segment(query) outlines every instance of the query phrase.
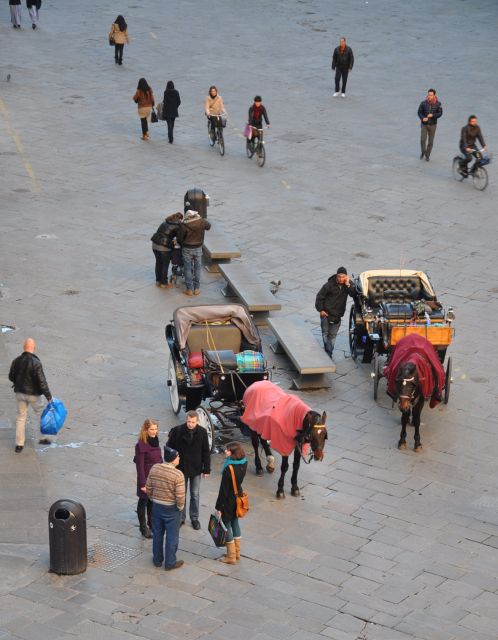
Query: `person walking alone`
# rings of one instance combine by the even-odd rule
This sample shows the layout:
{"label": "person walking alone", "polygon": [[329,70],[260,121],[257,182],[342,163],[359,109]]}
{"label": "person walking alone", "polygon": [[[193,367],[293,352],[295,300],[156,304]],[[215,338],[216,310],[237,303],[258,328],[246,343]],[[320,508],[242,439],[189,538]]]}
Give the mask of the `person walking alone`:
{"label": "person walking alone", "polygon": [[26,4],[28,11],[32,24],[32,29],[36,31],[37,25],[38,20],[39,22],[39,12],[42,3],[41,0],[26,0]]}
{"label": "person walking alone", "polygon": [[244,450],[239,442],[230,442],[225,449],[225,459],[222,470],[222,477],[218,496],[215,507],[227,529],[227,534],[226,543],[227,553],[220,560],[228,564],[234,564],[240,559],[241,549],[241,533],[239,520],[236,514],[236,495],[234,489],[234,482],[232,478],[232,472],[233,472],[237,489],[239,493],[247,470],[247,461]]}
{"label": "person walking alone", "polygon": [[153,505],[146,492],[146,481],[150,471],[154,464],[159,464],[163,462],[158,436],[158,423],[148,417],[144,422],[140,430],[138,441],[135,446],[135,454],[134,461],[136,465],[137,477],[137,495],[138,499],[137,508],[137,514],[139,522],[140,531],[143,537],[148,539],[152,538],[151,527],[152,529],[152,507]]}
{"label": "person walking alone", "polygon": [[334,49],[332,60],[332,70],[335,70],[335,90],[334,97],[339,96],[340,81],[342,80],[341,98],[346,98],[346,88],[349,72],[353,69],[354,61],[354,57],[352,49],[346,44],[346,38],[341,36],[339,46]]}
{"label": "person walking alone", "polygon": [[421,146],[421,152],[420,159],[425,158],[428,163],[430,157],[436,132],[437,123],[443,112],[441,104],[437,97],[435,89],[430,88],[425,99],[420,104],[418,110],[418,116],[421,122],[421,136],[420,140]]}
{"label": "person walking alone", "polygon": [[188,210],[178,232],[177,239],[178,243],[182,246],[182,254],[184,265],[184,270],[186,287],[185,296],[200,295],[200,278],[202,254],[202,248],[204,241],[205,231],[211,229],[211,224],[205,219],[200,216],[196,211]]}
{"label": "person walking alone", "polygon": [[15,29],[21,29],[21,0],[9,0],[9,3],[11,19],[12,24]]}
{"label": "person walking alone", "polygon": [[124,45],[129,44],[129,40],[126,21],[122,15],[118,15],[115,21],[111,26],[108,38],[114,40],[115,52],[115,64],[122,65]]}
{"label": "person walking alone", "polygon": [[335,342],[345,310],[348,296],[354,297],[356,294],[354,284],[350,282],[347,270],[343,267],[339,267],[335,275],[331,276],[325,284],[321,288],[316,296],[315,307],[320,315],[321,328],[325,351],[332,360]]}
{"label": "person walking alone", "polygon": [[153,537],[153,562],[156,567],[161,567],[164,560],[166,570],[173,570],[182,567],[185,561],[176,559],[179,539],[180,517],[185,501],[185,488],[184,477],[181,471],[177,468],[180,461],[178,451],[165,446],[163,454],[164,463],[153,465],[146,482],[146,491],[153,504],[152,515]]}
{"label": "person walking alone", "polygon": [[[44,396],[49,403],[52,398],[44,373],[41,361],[35,354],[36,344],[32,338],[26,338],[23,347],[23,353],[12,361],[9,373],[9,379],[12,383],[18,405],[18,411],[16,423],[16,441],[15,452],[19,453],[23,450],[25,442],[25,428],[28,409],[30,405],[39,419],[44,407],[40,396]],[[50,438],[41,438],[39,444],[51,444]]]}
{"label": "person walking alone", "polygon": [[163,103],[162,118],[167,121],[168,133],[168,140],[171,145],[173,142],[173,132],[175,120],[178,116],[178,108],[181,103],[179,92],[175,89],[173,81],[169,80],[167,83],[163,98]]}
{"label": "person walking alone", "polygon": [[145,78],[140,78],[136,91],[133,98],[138,107],[138,112],[141,123],[142,135],[142,140],[149,140],[150,137],[148,131],[148,119],[150,116],[154,103],[154,96],[151,88],[148,84]]}
{"label": "person walking alone", "polygon": [[[211,464],[209,443],[206,429],[199,425],[196,411],[188,411],[186,415],[186,423],[174,427],[169,433],[167,445],[177,450],[180,456],[179,469],[183,472],[185,479],[185,493],[190,484],[190,497],[189,514],[193,528],[198,531],[201,527],[199,520],[200,502],[200,488],[201,476],[205,478],[209,477]],[[186,503],[182,513],[181,524],[186,521]]]}
{"label": "person walking alone", "polygon": [[156,260],[155,267],[156,286],[163,288],[170,288],[174,285],[168,282],[168,272],[171,259],[171,252],[174,246],[174,239],[178,232],[180,222],[183,220],[183,215],[180,211],[167,217],[164,222],[160,225],[155,233],[151,238],[152,244],[152,249]]}

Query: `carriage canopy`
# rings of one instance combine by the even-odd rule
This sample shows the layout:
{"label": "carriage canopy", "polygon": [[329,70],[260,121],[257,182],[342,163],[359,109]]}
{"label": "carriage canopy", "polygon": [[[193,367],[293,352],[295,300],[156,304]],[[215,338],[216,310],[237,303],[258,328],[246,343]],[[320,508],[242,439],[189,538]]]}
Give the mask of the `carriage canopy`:
{"label": "carriage canopy", "polygon": [[419,278],[422,286],[426,293],[431,297],[436,296],[428,277],[424,272],[420,271],[404,269],[380,269],[378,270],[371,270],[363,272],[359,275],[359,279],[362,293],[368,298],[368,284],[369,278],[392,278],[396,277],[405,278]]}
{"label": "carriage canopy", "polygon": [[178,308],[174,311],[173,318],[177,342],[177,345],[180,350],[185,348],[190,329],[193,324],[205,324],[209,325],[216,324],[233,324],[239,329],[247,342],[257,350],[260,344],[260,338],[256,327],[248,311],[243,305],[235,304],[228,304],[226,305],[211,305],[187,306]]}

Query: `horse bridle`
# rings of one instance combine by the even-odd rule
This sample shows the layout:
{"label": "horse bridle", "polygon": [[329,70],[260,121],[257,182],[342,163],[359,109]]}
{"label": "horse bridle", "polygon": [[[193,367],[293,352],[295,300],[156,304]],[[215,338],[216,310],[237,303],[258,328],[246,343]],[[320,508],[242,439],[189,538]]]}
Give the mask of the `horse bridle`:
{"label": "horse bridle", "polygon": [[[413,385],[414,389],[412,394],[410,395],[404,395],[400,394],[398,395],[398,399],[407,399],[409,400],[411,405],[415,404],[415,403],[418,398],[419,397],[415,395],[416,389],[415,385]],[[402,381],[402,387],[405,387],[407,383],[414,382],[415,380],[415,376],[410,377],[412,378],[403,378]]]}
{"label": "horse bridle", "polygon": [[[297,441],[296,446],[300,454],[301,458],[305,464],[310,464],[314,456],[314,452],[311,447],[311,438],[311,434],[313,429],[322,429],[326,428],[326,424],[318,424],[314,425],[311,425],[307,432],[307,434],[303,433],[303,441]],[[304,444],[310,444],[310,453],[306,457],[303,453],[302,449]],[[310,438],[308,441],[307,437]]]}

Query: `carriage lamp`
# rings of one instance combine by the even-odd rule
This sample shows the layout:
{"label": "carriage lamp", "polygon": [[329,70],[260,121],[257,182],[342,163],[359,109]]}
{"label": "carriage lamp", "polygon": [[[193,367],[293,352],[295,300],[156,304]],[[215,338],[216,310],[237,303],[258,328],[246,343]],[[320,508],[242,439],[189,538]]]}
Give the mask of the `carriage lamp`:
{"label": "carriage lamp", "polygon": [[449,324],[450,323],[455,319],[455,314],[453,308],[454,307],[449,307],[447,311],[446,318]]}

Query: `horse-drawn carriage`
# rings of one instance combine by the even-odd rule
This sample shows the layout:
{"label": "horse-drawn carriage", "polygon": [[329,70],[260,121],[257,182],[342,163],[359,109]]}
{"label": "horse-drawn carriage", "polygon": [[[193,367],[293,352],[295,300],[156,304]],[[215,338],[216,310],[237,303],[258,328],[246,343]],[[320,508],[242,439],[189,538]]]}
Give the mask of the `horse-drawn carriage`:
{"label": "horse-drawn carriage", "polygon": [[[214,447],[214,422],[220,422],[222,427],[235,421],[236,425],[241,414],[241,402],[245,389],[256,381],[267,380],[271,377],[263,359],[260,337],[255,323],[244,306],[237,304],[224,305],[207,305],[179,307],[174,311],[173,319],[166,327],[165,332],[170,354],[168,365],[167,382],[173,411],[177,415],[181,409],[197,411],[200,425],[207,429],[211,447]],[[204,400],[209,400],[209,410],[201,406]]]}

